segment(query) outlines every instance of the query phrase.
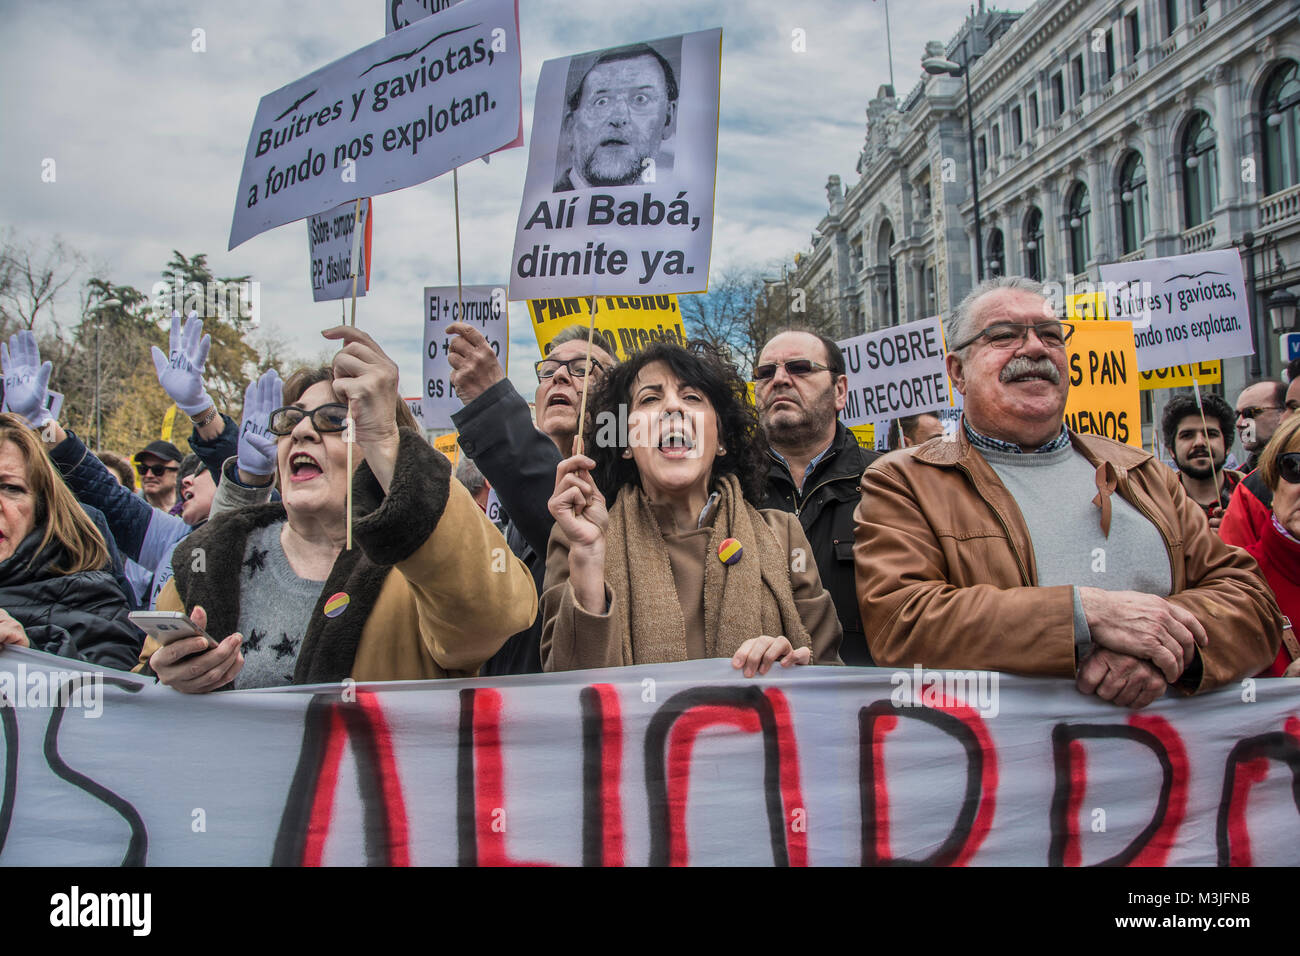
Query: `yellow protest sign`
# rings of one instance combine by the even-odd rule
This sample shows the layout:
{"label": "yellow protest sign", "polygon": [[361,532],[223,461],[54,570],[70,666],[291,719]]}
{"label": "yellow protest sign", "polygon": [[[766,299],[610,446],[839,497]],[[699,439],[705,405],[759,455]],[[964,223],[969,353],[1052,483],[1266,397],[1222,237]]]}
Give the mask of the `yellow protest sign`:
{"label": "yellow protest sign", "polygon": [[1126,322],[1087,323],[1077,327],[1067,346],[1070,387],[1065,412],[1066,424],[1073,430],[1082,434],[1097,434],[1141,448],[1142,437],[1136,349],[1132,325]]}
{"label": "yellow protest sign", "polygon": [[1222,365],[1220,360],[1198,362],[1193,365],[1181,365],[1141,372],[1139,378],[1139,390],[1151,390],[1163,388],[1190,387],[1196,382],[1202,385],[1211,384],[1222,384]]}
{"label": "yellow protest sign", "polygon": [[[595,302],[595,330],[604,342],[604,348],[621,361],[655,341],[671,341],[685,346],[686,338],[676,295],[661,296],[597,296]],[[534,299],[528,301],[529,312],[541,354],[546,355],[555,336],[565,327],[575,324],[587,325],[590,320],[591,298]]]}
{"label": "yellow protest sign", "polygon": [[858,442],[861,447],[870,450],[875,449],[875,428],[874,424],[863,424],[861,425],[849,426],[849,430],[853,433]]}
{"label": "yellow protest sign", "polygon": [[1073,321],[1104,319],[1108,317],[1105,295],[1101,293],[1084,293],[1066,297],[1066,303],[1067,319]]}
{"label": "yellow protest sign", "polygon": [[453,468],[457,465],[460,451],[457,443],[458,437],[458,432],[453,432],[448,434],[440,436],[434,438],[432,443],[434,448],[443,453],[451,462]]}
{"label": "yellow protest sign", "polygon": [[177,406],[173,403],[165,413],[160,433],[160,438],[164,441],[171,442],[174,429],[175,418],[178,410]]}

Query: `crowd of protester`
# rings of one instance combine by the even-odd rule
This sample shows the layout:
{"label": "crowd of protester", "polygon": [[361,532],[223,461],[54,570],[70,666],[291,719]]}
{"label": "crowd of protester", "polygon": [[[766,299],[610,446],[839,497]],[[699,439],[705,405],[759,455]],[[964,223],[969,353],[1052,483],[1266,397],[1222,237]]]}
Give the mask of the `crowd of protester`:
{"label": "crowd of protester", "polygon": [[[748,677],[803,663],[982,669],[1072,679],[1082,693],[1139,708],[1171,691],[1197,693],[1246,676],[1300,676],[1300,650],[1288,620],[1300,607],[1300,385],[1252,381],[1231,406],[1216,394],[1174,395],[1158,427],[1172,461],[1064,426],[1070,323],[1059,320],[1038,284],[1011,276],[980,283],[945,320],[948,376],[965,401],[960,422],[919,414],[892,423],[886,454],[864,449],[837,417],[848,399],[843,354],[829,337],[792,326],[766,341],[752,369],[753,393],[726,354],[708,345],[656,343],[619,362],[580,324],[563,329],[536,363],[535,415],[475,327],[451,324],[452,384],[465,406],[453,416],[463,457],[456,468],[426,441],[398,391],[398,367],[366,332],[342,326],[322,333],[342,346],[330,366],[300,369],[283,381],[273,369],[248,385],[238,422],[215,405],[202,379],[211,342],[198,316],[172,320],[168,353],[152,349],[159,385],[190,421],[189,454],[160,439],[126,457],[91,450],[47,411],[50,369],[27,330],[1,347],[7,412],[0,415],[0,641],[148,675],[183,693],[312,683],[492,676],[721,657]],[[182,612],[207,634],[160,645],[126,618],[135,609]],[[1234,432],[1247,458],[1241,471],[1230,467]]]}

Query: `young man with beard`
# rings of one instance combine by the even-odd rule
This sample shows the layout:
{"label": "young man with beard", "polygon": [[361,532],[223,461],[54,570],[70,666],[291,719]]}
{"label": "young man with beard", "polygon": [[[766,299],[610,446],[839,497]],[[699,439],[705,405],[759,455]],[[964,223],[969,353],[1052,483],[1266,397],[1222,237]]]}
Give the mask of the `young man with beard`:
{"label": "young man with beard", "polygon": [[1211,529],[1218,531],[1233,491],[1244,477],[1240,472],[1224,469],[1228,442],[1236,417],[1235,411],[1219,395],[1207,394],[1202,397],[1204,419],[1193,395],[1181,394],[1171,399],[1164,409],[1162,420],[1162,434],[1167,448],[1171,448],[1184,490],[1206,513]]}
{"label": "young man with beard", "polygon": [[[466,406],[452,415],[462,452],[472,460],[497,494],[507,521],[505,532],[508,545],[532,572],[539,595],[542,590],[547,546],[554,520],[548,507],[559,462],[572,455],[585,376],[591,375],[593,389],[602,373],[617,362],[598,343],[591,346],[591,365],[587,367],[588,331],[586,324],[569,326],[557,333],[545,358],[535,364],[538,384],[535,395],[536,427],[525,401],[507,378],[493,349],[478,329],[467,323],[451,323],[449,353],[452,386]],[[529,629],[515,635],[480,669],[483,677],[542,672],[540,645],[542,619],[540,615]]]}
{"label": "young man with beard", "polygon": [[824,589],[832,596],[844,633],[839,655],[846,665],[871,665],[856,595],[854,571],[854,511],[860,498],[859,479],[865,469],[880,454],[860,448],[853,434],[836,418],[848,398],[843,354],[832,339],[810,331],[792,330],[778,333],[765,344],[754,367],[755,399],[770,446],[767,506],[796,514],[810,543]]}

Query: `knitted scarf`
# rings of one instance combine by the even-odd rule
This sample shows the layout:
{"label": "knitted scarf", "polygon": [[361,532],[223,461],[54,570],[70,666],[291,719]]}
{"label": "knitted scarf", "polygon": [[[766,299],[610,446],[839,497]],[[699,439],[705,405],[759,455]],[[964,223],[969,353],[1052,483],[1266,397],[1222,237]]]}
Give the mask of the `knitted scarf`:
{"label": "knitted scarf", "polygon": [[[715,482],[720,496],[714,507],[714,521],[705,556],[704,615],[708,656],[729,658],[745,640],[762,635],[786,636],[795,648],[812,645],[794,602],[788,564],[790,559],[756,508],[745,501],[737,477],[726,474]],[[646,495],[639,487],[627,486],[619,494],[610,512],[607,530],[605,580],[612,593],[623,637],[622,656],[624,665],[688,660],[684,620],[674,581],[667,547]],[[718,546],[727,538],[736,538],[745,550],[740,561],[726,566],[717,557]]]}

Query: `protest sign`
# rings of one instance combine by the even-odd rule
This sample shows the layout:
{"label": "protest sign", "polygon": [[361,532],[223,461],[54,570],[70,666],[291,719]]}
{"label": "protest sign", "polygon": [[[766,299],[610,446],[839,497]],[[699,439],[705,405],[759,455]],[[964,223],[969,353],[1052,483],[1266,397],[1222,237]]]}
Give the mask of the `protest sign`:
{"label": "protest sign", "polygon": [[941,318],[932,317],[854,337],[838,343],[844,355],[848,385],[848,396],[841,418],[848,425],[879,421],[948,407],[950,403]]}
{"label": "protest sign", "polygon": [[415,22],[445,10],[460,0],[385,0],[385,33],[390,34]]}
{"label": "protest sign", "polygon": [[1138,371],[1254,354],[1248,302],[1239,253],[1235,250],[1219,250],[1174,257],[1101,265],[1100,271],[1111,319],[1131,322],[1135,330]]}
{"label": "protest sign", "polygon": [[[685,345],[687,340],[676,297],[666,296],[595,297],[595,330],[607,352],[622,361],[652,342],[665,341]],[[589,325],[592,297],[575,298],[531,300],[527,304],[541,355],[549,354],[552,341],[564,327],[575,324]]]}
{"label": "protest sign", "polygon": [[488,498],[484,509],[487,516],[494,524],[501,524],[505,519],[500,501],[497,495],[495,488],[489,488]]}
{"label": "protest sign", "polygon": [[1076,433],[1099,435],[1142,448],[1141,418],[1133,328],[1129,323],[1103,322],[1080,322],[1067,345],[1070,385],[1065,412],[1065,422]]}
{"label": "protest sign", "polygon": [[427,430],[430,426],[426,425],[424,421],[423,400],[418,396],[413,398],[407,397],[403,400],[421,428]]}
{"label": "protest sign", "polygon": [[415,185],[511,143],[521,132],[520,60],[516,0],[466,0],[454,7],[416,22],[262,98],[248,139],[228,248],[277,225],[327,211],[345,202]]}
{"label": "protest sign", "polygon": [[[352,266],[353,233],[356,222],[356,203],[351,201],[319,216],[308,218],[310,273],[314,301],[325,301],[352,297]],[[365,295],[369,285],[372,236],[372,202],[368,197],[361,205],[362,242],[359,248],[356,293],[359,298]]]}
{"label": "protest sign", "polygon": [[849,426],[849,430],[852,432],[860,447],[870,450],[875,449],[877,445],[877,441],[876,428],[874,424],[863,424],[861,425]]}
{"label": "protest sign", "polygon": [[725,659],[519,677],[335,685],[184,695],[133,674],[90,671],[74,662],[14,647],[0,653],[0,771],[6,778],[0,825],[0,864],[13,865],[749,865],[1300,865],[1293,777],[1300,755],[1300,681],[1258,679],[1190,699],[1172,695],[1136,713],[1078,692],[1072,680],[922,669],[800,667],[746,680]]}
{"label": "protest sign", "polygon": [[451,322],[463,322],[473,326],[482,333],[495,352],[502,365],[506,369],[509,338],[506,293],[504,285],[483,285],[463,286],[458,296],[458,286],[425,287],[423,300],[424,310],[423,401],[425,426],[431,428],[453,428],[451,415],[464,406],[450,382],[451,370],[447,355],[448,347],[456,337],[445,330]]}
{"label": "protest sign", "polygon": [[458,462],[460,451],[457,441],[459,433],[453,432],[434,438],[432,443],[434,448],[442,453],[450,460],[453,467],[454,468]]}
{"label": "protest sign", "polygon": [[1066,316],[1068,321],[1082,321],[1102,319],[1107,318],[1105,294],[1091,292],[1067,296],[1066,301]]}
{"label": "protest sign", "polygon": [[176,416],[178,412],[178,407],[173,403],[167,410],[164,415],[159,436],[163,441],[171,442],[174,429]]}
{"label": "protest sign", "polygon": [[656,294],[697,292],[706,289],[711,247],[717,143],[721,29],[714,29],[543,62],[536,97],[527,175],[512,259],[510,296],[513,300],[596,294]]}
{"label": "protest sign", "polygon": [[1139,390],[1150,390],[1166,388],[1192,387],[1196,382],[1201,385],[1222,383],[1222,363],[1218,360],[1204,362],[1142,371],[1139,375]]}

